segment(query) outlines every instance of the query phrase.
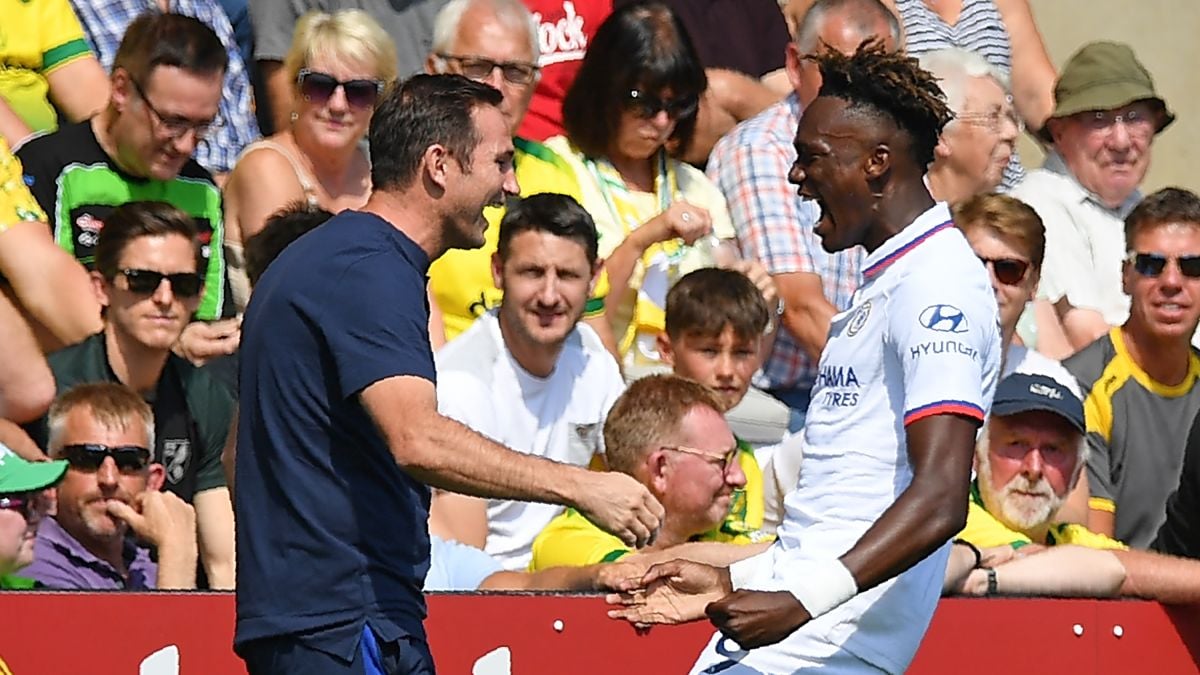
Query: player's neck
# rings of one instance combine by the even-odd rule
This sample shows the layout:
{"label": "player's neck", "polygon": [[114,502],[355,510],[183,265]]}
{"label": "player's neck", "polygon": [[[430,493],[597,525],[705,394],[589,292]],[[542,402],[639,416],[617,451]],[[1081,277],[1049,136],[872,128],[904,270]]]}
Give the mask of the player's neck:
{"label": "player's neck", "polygon": [[419,175],[413,187],[395,191],[387,190],[374,190],[361,210],[378,216],[402,232],[429,256],[431,262],[441,256],[444,251],[442,228],[442,220],[421,184],[422,179]]}
{"label": "player's neck", "polygon": [[554,345],[541,344],[522,334],[519,328],[515,328],[510,325],[511,321],[505,318],[502,309],[499,315],[500,331],[506,348],[519,366],[531,375],[540,378],[548,378],[553,373],[562,352],[564,341]]}
{"label": "player's neck", "polygon": [[868,232],[863,244],[868,252],[872,252],[888,240],[915,222],[919,216],[931,208],[935,202],[923,180],[908,180],[898,179],[885,188],[882,196],[877,197],[878,201],[874,208],[876,212],[876,223]]}
{"label": "player's neck", "polygon": [[109,365],[113,372],[121,382],[143,396],[151,393],[156,389],[170,351],[169,349],[155,349],[147,347],[128,335],[123,335],[110,323],[105,326],[104,337]]}

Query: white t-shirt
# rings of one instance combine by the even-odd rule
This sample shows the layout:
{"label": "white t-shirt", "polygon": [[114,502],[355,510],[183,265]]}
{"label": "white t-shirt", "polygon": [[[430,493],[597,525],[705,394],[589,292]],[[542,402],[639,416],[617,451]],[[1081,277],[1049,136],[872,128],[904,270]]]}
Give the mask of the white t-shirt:
{"label": "white t-shirt", "polygon": [[[603,450],[602,429],[607,413],[625,387],[616,363],[590,327],[581,323],[569,334],[553,373],[547,378],[536,377],[518,365],[504,344],[495,309],[478,318],[467,331],[444,346],[436,356],[438,374],[437,391],[439,412],[512,449],[582,467]],[[506,500],[491,499],[487,507],[489,530],[485,551],[510,570],[524,570],[530,561],[533,538],[562,510],[562,506]]]}
{"label": "white t-shirt", "polygon": [[1001,380],[1014,373],[1045,375],[1066,387],[1082,401],[1083,399],[1078,380],[1058,361],[1014,342],[1010,344],[1006,354]]}
{"label": "white t-shirt", "polygon": [[[804,467],[796,487],[785,497],[785,516],[775,546],[730,568],[735,589],[789,590],[790,584],[804,579],[815,562],[839,557],[849,550],[910,485],[913,476],[906,445],[906,425],[928,416],[951,413],[983,420],[989,408],[1000,368],[1001,347],[996,305],[988,276],[962,235],[953,225],[947,205],[940,202],[865,258],[864,280],[847,310],[835,315],[821,360],[804,431]],[[716,635],[693,672],[729,659],[741,664],[723,673],[763,672],[787,673],[806,661],[853,655],[870,671],[904,672],[914,655],[938,604],[950,543],[899,576],[864,592],[809,623],[776,645],[732,654]]]}

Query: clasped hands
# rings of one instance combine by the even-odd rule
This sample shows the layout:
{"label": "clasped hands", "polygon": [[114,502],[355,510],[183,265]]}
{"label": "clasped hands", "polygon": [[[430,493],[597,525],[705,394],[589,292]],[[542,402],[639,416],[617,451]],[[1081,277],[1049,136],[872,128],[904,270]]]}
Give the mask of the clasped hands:
{"label": "clasped hands", "polygon": [[682,624],[707,617],[722,634],[738,643],[744,649],[751,649],[779,642],[810,620],[809,613],[791,593],[784,591],[763,591],[733,590],[728,568],[721,568],[683,560],[674,560],[645,568],[634,562],[616,563],[602,574],[601,583],[617,592],[605,596],[609,604],[618,606],[607,613],[612,618],[626,620],[643,632],[655,624]]}

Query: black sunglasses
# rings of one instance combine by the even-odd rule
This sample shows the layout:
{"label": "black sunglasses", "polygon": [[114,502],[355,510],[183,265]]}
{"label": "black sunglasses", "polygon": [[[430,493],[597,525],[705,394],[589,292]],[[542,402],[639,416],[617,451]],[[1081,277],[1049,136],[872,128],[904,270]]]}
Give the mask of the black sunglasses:
{"label": "black sunglasses", "polygon": [[27,492],[25,493],[11,493],[0,495],[0,510],[9,510],[17,512],[28,521],[32,519],[39,510],[39,496],[38,492]]}
{"label": "black sunglasses", "polygon": [[201,292],[203,281],[199,274],[182,272],[178,273],[164,273],[152,270],[136,269],[123,269],[118,272],[127,279],[129,291],[140,294],[152,294],[157,290],[164,279],[169,280],[173,293],[178,296],[189,298],[195,297]]}
{"label": "black sunglasses", "polygon": [[106,458],[112,457],[119,471],[123,473],[134,473],[144,470],[149,464],[151,457],[151,453],[149,449],[143,447],[130,445],[112,447],[101,444],[72,444],[63,447],[60,454],[63,458],[67,459],[71,467],[82,471],[93,472],[98,470]]}
{"label": "black sunglasses", "polygon": [[625,103],[626,108],[642,119],[648,119],[665,110],[670,119],[675,120],[691,114],[697,109],[699,101],[698,97],[694,95],[687,95],[671,99],[665,99],[634,88],[629,93]]}
{"label": "black sunglasses", "polygon": [[1134,269],[1139,275],[1152,278],[1160,276],[1164,271],[1169,260],[1175,260],[1181,273],[1185,276],[1191,278],[1200,278],[1200,256],[1187,256],[1169,257],[1161,254],[1136,252],[1131,251],[1128,256],[1128,260],[1132,263]]}
{"label": "black sunglasses", "polygon": [[381,80],[371,79],[358,79],[341,81],[328,74],[301,68],[297,79],[300,91],[304,98],[319,105],[325,104],[333,95],[338,87],[342,88],[347,102],[352,108],[373,108],[384,90],[384,84]]}
{"label": "black sunglasses", "polygon": [[1010,258],[988,258],[977,256],[987,266],[991,266],[997,280],[1002,284],[1012,286],[1019,285],[1024,279],[1030,266],[1029,262],[1023,260]]}

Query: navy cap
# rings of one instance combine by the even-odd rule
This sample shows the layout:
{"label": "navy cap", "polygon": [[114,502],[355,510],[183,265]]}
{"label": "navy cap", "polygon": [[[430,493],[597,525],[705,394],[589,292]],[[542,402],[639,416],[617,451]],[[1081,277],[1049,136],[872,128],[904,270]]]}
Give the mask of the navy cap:
{"label": "navy cap", "polygon": [[1003,379],[997,386],[990,413],[997,416],[1005,416],[1028,411],[1047,411],[1057,414],[1065,419],[1082,434],[1086,431],[1086,426],[1083,405],[1079,398],[1065,386],[1054,379],[1044,375],[1014,373]]}

